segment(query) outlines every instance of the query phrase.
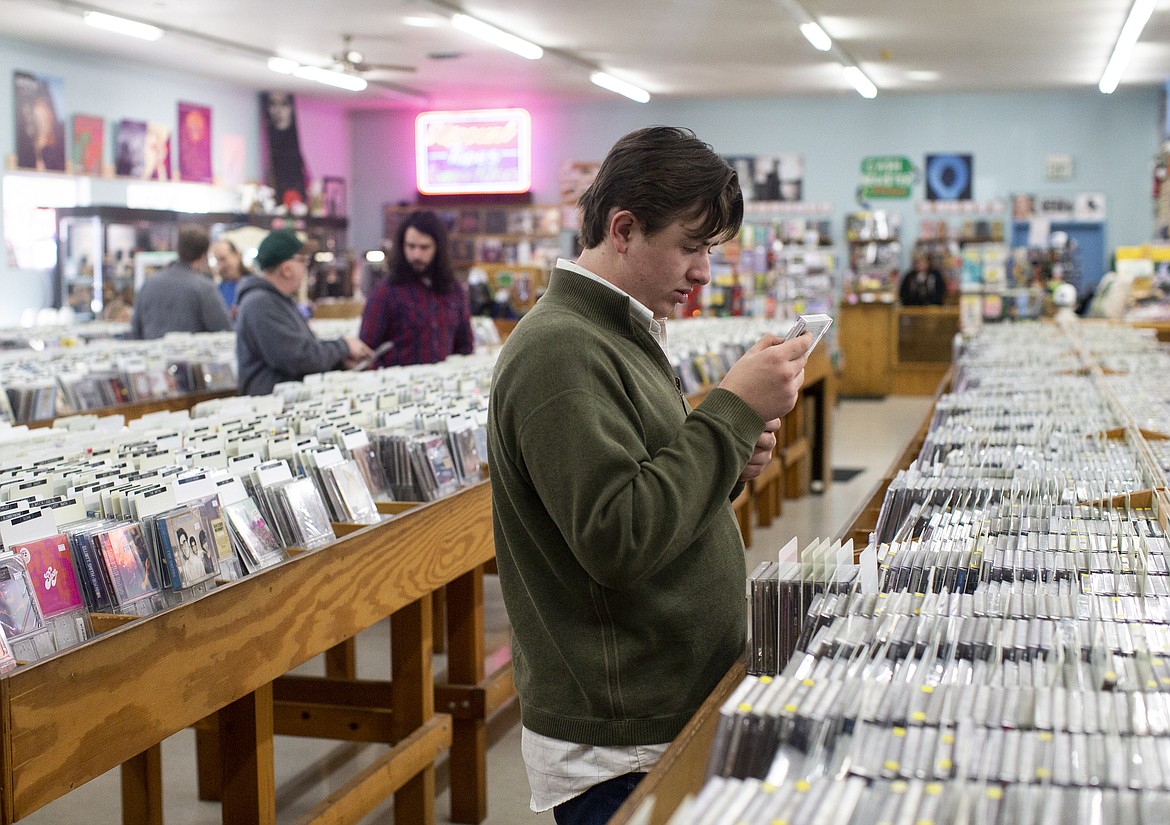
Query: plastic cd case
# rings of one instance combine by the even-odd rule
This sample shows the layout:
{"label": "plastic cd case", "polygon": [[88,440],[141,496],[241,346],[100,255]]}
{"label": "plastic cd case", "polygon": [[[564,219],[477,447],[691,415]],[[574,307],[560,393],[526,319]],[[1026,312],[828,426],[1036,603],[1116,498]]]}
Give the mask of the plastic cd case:
{"label": "plastic cd case", "polygon": [[791,340],[806,332],[812,333],[813,341],[809,349],[809,353],[814,349],[827,332],[833,321],[831,317],[825,314],[809,314],[807,315],[799,315],[793,325],[784,337],[784,340]]}

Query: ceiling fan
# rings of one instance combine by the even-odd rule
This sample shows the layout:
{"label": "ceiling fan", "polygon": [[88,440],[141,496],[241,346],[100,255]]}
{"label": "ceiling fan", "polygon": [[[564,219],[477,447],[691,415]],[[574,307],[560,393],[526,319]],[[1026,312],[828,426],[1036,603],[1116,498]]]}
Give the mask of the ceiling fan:
{"label": "ceiling fan", "polygon": [[416,67],[407,65],[376,63],[366,62],[363,54],[352,47],[352,35],[343,35],[343,48],[332,56],[333,65],[329,67],[336,71],[364,76],[368,74],[373,75],[380,73],[411,73],[418,71]]}

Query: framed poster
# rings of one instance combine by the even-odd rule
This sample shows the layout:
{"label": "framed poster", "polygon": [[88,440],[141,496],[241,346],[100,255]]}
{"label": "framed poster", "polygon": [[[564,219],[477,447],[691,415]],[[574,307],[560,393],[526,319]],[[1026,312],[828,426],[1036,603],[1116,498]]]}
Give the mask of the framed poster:
{"label": "framed poster", "polygon": [[72,126],[72,165],[74,174],[97,176],[102,175],[102,165],[104,153],[104,118],[81,114],[74,114]]}
{"label": "framed poster", "polygon": [[973,156],[969,154],[934,154],[926,156],[926,199],[934,201],[966,201],[972,199],[973,181]]}
{"label": "framed poster", "polygon": [[66,171],[66,147],[63,94],[63,81],[59,78],[38,75],[23,71],[14,71],[14,112],[16,155],[17,168],[62,172]]}
{"label": "framed poster", "polygon": [[211,107],[182,102],[178,102],[179,180],[207,183],[212,183],[211,140]]}
{"label": "framed poster", "polygon": [[115,174],[119,176],[141,178],[143,177],[147,124],[143,121],[124,119],[118,123],[116,134]]}

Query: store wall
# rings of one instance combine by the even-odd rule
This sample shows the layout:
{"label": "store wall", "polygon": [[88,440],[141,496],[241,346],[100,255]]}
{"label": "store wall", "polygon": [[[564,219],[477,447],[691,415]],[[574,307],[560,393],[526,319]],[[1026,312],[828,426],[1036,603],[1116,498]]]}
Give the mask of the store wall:
{"label": "store wall", "polygon": [[[9,175],[70,184],[80,197],[79,205],[126,205],[127,186],[136,182],[112,178],[76,178],[59,174],[7,169],[7,159],[15,153],[12,74],[16,69],[63,79],[67,135],[71,135],[71,117],[76,113],[96,115],[106,119],[105,161],[113,163],[114,124],[123,117],[176,125],[179,100],[209,106],[212,111],[212,163],[217,175],[222,167],[219,142],[222,134],[242,135],[245,146],[244,179],[258,181],[263,174],[260,148],[261,126],[258,90],[194,75],[101,56],[58,50],[17,40],[0,38],[0,185]],[[348,179],[351,167],[348,115],[339,103],[298,94],[296,100],[302,150],[311,180],[330,175]],[[51,273],[43,270],[20,270],[10,265],[8,254],[0,257],[0,280],[4,285],[6,301],[0,302],[0,326],[18,323],[23,310],[51,305]],[[233,192],[219,187],[187,184],[195,200],[212,203],[215,210],[237,200]],[[178,150],[172,137],[172,160],[177,175]],[[182,203],[168,204],[159,208],[179,208]],[[5,228],[0,216],[0,234]]]}
{"label": "store wall", "polygon": [[[651,124],[688,125],[722,154],[800,154],[804,160],[804,200],[829,202],[834,210],[834,237],[843,238],[843,214],[859,208],[855,199],[862,158],[874,155],[905,155],[921,166],[927,153],[973,153],[974,200],[1004,199],[1018,191],[1050,196],[1102,191],[1108,206],[1106,248],[1149,241],[1153,230],[1151,185],[1153,160],[1160,142],[1160,88],[1123,88],[1109,97],[1094,90],[1005,94],[883,95],[872,101],[855,96],[747,100],[659,101],[638,105],[621,101],[533,108],[533,198],[538,203],[556,203],[561,160],[600,160],[613,142],[629,130]],[[379,242],[381,204],[414,200],[413,113],[363,111],[351,114],[353,168],[364,170],[354,192],[353,242],[362,248]],[[902,213],[904,246],[917,238],[917,203],[924,198],[920,182],[909,200],[874,201],[872,206]],[[1059,183],[1045,180],[1045,157],[1050,154],[1071,154],[1075,171],[1071,180]]]}

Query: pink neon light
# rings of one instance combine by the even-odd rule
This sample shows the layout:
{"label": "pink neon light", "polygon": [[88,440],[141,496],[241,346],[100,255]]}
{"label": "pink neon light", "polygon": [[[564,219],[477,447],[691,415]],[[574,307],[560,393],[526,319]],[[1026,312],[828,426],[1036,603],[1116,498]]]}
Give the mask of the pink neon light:
{"label": "pink neon light", "polygon": [[417,189],[424,194],[524,193],[531,188],[531,118],[529,112],[522,108],[424,112],[416,118],[416,169]]}

